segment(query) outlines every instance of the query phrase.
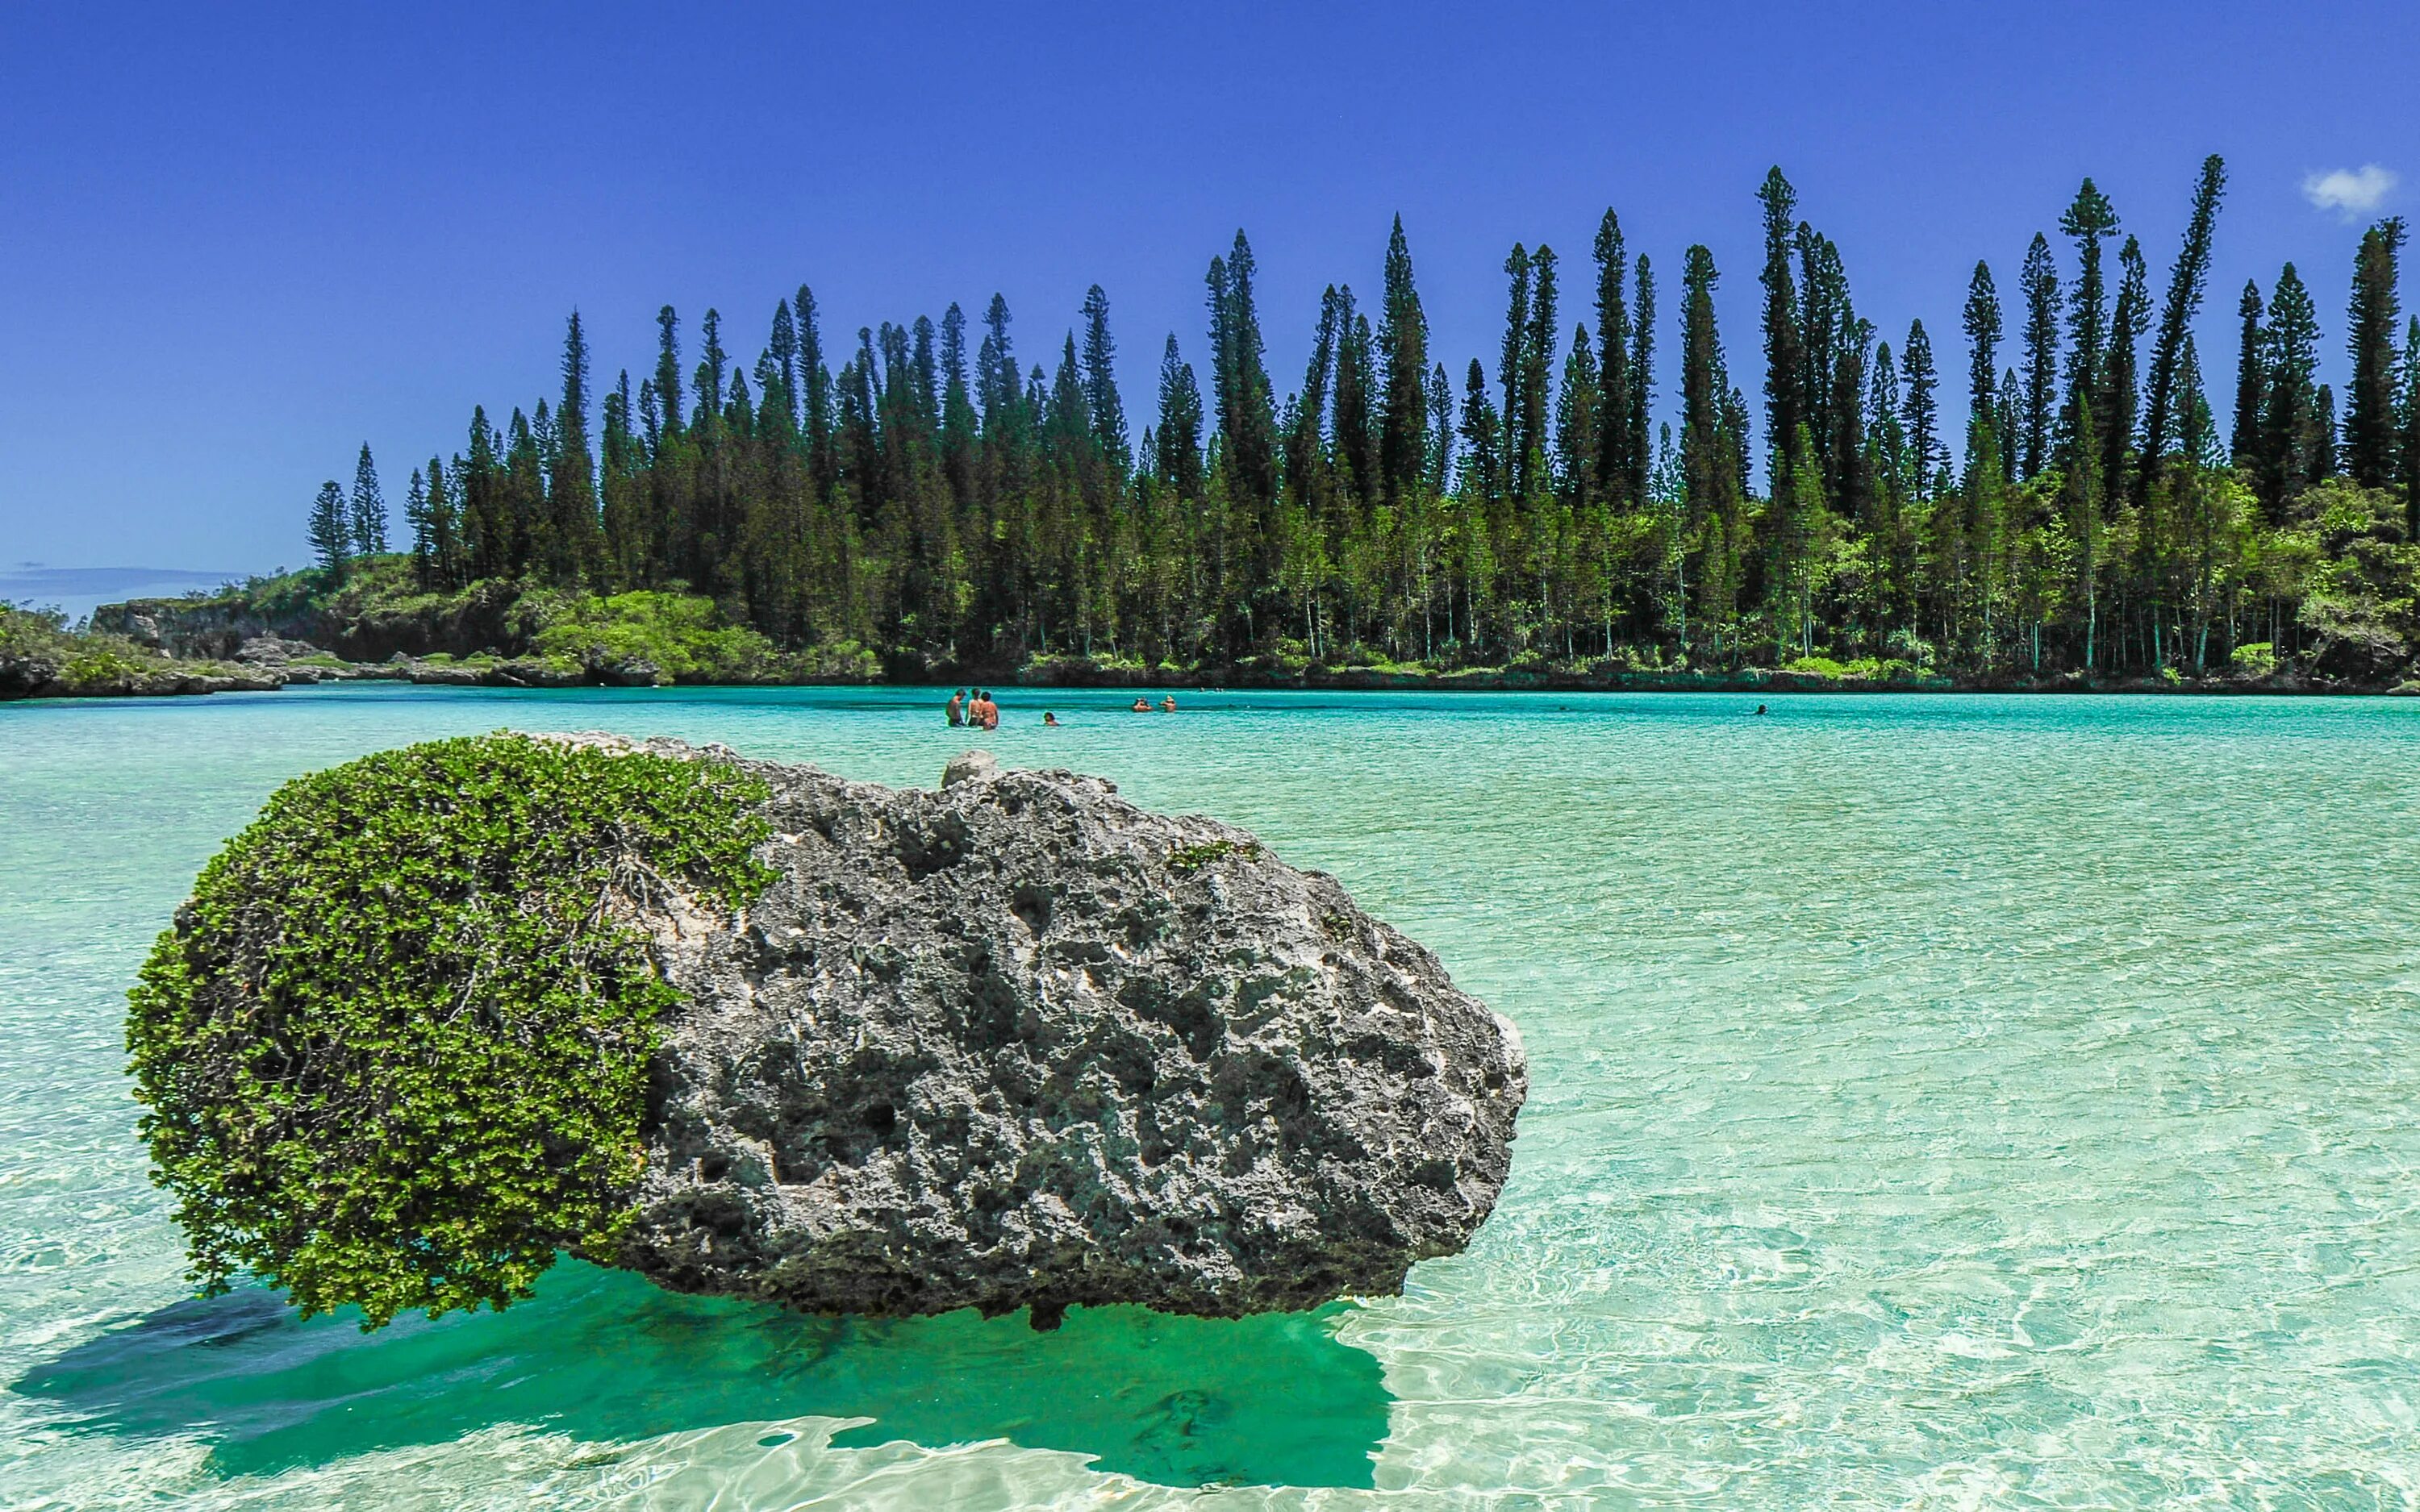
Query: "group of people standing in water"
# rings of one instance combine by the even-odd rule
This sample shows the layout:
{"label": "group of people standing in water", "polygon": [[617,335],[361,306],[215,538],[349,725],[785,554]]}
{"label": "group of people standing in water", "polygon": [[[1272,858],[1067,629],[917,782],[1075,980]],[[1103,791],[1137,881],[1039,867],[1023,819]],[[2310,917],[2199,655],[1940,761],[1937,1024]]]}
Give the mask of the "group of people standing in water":
{"label": "group of people standing in water", "polygon": [[[954,728],[965,727],[990,731],[999,729],[1001,711],[988,690],[961,688],[954,691],[945,709],[948,724]],[[1155,711],[1155,706],[1146,696],[1138,696],[1130,707],[1132,712],[1148,713]],[[1171,692],[1163,696],[1156,711],[1173,714],[1178,706]],[[1041,721],[1045,726],[1057,727],[1060,723],[1054,712],[1045,711]]]}
{"label": "group of people standing in water", "polygon": [[969,727],[994,731],[1000,725],[1001,710],[986,689],[974,688],[970,699],[968,688],[954,690],[945,709],[950,727]]}

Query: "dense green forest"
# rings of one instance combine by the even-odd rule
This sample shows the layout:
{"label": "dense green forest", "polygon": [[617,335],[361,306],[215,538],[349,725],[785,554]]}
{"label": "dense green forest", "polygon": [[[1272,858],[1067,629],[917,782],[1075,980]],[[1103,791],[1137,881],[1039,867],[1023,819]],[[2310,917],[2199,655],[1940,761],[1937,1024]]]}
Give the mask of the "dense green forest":
{"label": "dense green forest", "polygon": [[[1341,284],[1323,292],[1307,372],[1282,397],[1265,364],[1254,256],[1243,234],[1207,267],[1206,383],[1170,334],[1152,410],[1133,416],[1116,386],[1109,299],[1096,285],[1047,363],[1023,363],[1006,304],[858,330],[853,347],[828,348],[811,289],[777,302],[761,353],[743,369],[709,309],[685,355],[679,316],[663,307],[655,370],[597,393],[581,316],[570,316],[557,393],[503,422],[474,409],[464,448],[416,467],[404,506],[414,574],[428,594],[498,579],[599,593],[687,588],[781,645],[872,647],[895,671],[1015,668],[1053,656],[1126,666],[1857,667],[1869,671],[2138,674],[2292,664],[2356,679],[2384,676],[2410,657],[2420,497],[2420,317],[2402,330],[2396,282],[2403,223],[2372,226],[2352,269],[2346,393],[2319,384],[2318,305],[2295,266],[2242,290],[2230,428],[2220,433],[2191,326],[2204,301],[2226,172],[2209,159],[2163,288],[2111,201],[2088,179],[2017,265],[2013,296],[1978,262],[1960,318],[1965,381],[1947,385],[1922,321],[1893,340],[1858,315],[1838,249],[1806,219],[1778,168],[1762,183],[1761,393],[1744,389],[1715,319],[1716,263],[1702,244],[1685,250],[1674,289],[1606,210],[1583,270],[1544,245],[1510,250],[1501,348],[1453,372],[1435,350],[1400,220],[1373,303]],[[327,573],[388,548],[386,508],[366,446],[350,492],[330,481],[312,507],[311,538]],[[1662,380],[1677,383],[1678,426],[1652,424]]]}

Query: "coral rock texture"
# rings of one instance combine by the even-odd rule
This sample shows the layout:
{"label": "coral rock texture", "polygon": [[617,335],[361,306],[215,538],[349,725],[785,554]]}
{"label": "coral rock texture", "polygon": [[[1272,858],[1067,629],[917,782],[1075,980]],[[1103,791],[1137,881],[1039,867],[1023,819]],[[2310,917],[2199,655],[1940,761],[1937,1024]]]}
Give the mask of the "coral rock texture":
{"label": "coral rock texture", "polygon": [[815,1311],[911,1316],[972,1306],[993,1316],[1026,1306],[1035,1327],[1054,1327],[1068,1305],[1127,1303],[1211,1317],[1307,1307],[1340,1296],[1398,1292],[1412,1262],[1460,1251],[1497,1200],[1527,1079],[1512,1025],[1454,986],[1431,952],[1359,909],[1333,877],[1284,865],[1249,833],[1202,818],[1156,815],[1120,799],[1110,782],[1061,771],[1001,771],[986,759],[959,758],[941,791],[898,790],[664,740],[631,748],[737,764],[769,783],[773,838],[756,853],[781,878],[737,918],[659,900],[639,910],[667,976],[689,1004],[666,1021],[650,1095],[645,1173],[622,1263],[677,1290],[750,1297]]}

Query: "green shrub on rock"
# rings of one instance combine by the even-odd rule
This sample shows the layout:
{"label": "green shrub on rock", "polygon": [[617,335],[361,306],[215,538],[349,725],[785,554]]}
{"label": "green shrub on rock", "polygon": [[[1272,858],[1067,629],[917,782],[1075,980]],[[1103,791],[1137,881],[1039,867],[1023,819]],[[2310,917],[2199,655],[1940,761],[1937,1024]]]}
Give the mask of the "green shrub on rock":
{"label": "green shrub on rock", "polygon": [[128,1043],[157,1181],[176,1196],[197,1282],[217,1292],[244,1269],[287,1290],[306,1315],[354,1303],[373,1328],[408,1307],[437,1313],[522,1297],[561,1249],[603,1258],[628,1218],[657,1018],[678,999],[658,975],[632,911],[685,898],[731,908],[753,900],[772,878],[751,854],[768,831],[753,809],[766,788],[725,766],[500,734],[390,750],[289,782],[208,866],[132,990]]}

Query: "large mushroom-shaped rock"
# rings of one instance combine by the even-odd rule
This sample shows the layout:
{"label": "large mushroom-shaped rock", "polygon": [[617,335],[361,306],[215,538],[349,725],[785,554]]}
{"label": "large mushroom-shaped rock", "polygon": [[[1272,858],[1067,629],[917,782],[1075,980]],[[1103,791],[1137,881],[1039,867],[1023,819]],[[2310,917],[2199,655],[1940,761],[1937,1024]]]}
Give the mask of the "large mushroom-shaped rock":
{"label": "large mushroom-shaped rock", "polygon": [[1122,1302],[1221,1317],[1399,1289],[1412,1262],[1460,1250],[1497,1199],[1527,1078],[1512,1026],[1452,985],[1432,954],[1358,909],[1333,878],[1286,866],[1244,830],[1137,810],[1105,781],[1063,772],[1007,772],[976,752],[952,762],[940,791],[900,791],[675,742],[495,733],[387,750],[288,782],[204,871],[131,991],[127,1037],[144,1134],[205,1288],[256,1274],[312,1312],[356,1304],[367,1328],[407,1310],[508,1305],[564,1251],[636,1270],[669,1287],[824,1311],[910,1316],[970,1306],[1053,1327],[1069,1304]]}
{"label": "large mushroom-shaped rock", "polygon": [[741,914],[659,907],[644,917],[668,980],[684,995],[656,1061],[637,1216],[622,1242],[621,1262],[679,1290],[755,1297],[810,1310],[898,1315],[1029,1307],[1036,1327],[1053,1327],[1069,1304],[1129,1303],[1212,1317],[1309,1306],[1343,1295],[1398,1292],[1413,1261],[1460,1251],[1497,1199],[1527,1082],[1517,1034],[1502,1017],[1454,987],[1432,953],[1358,908],[1335,878],[1285,865],[1249,833],[1205,818],[1152,814],[1119,798],[1112,783],[1063,771],[1007,771],[962,757],[941,791],[898,790],[659,740],[634,748],[735,765],[768,786],[772,838],[755,852],[778,879]]}

